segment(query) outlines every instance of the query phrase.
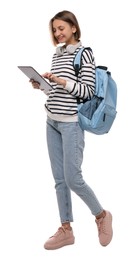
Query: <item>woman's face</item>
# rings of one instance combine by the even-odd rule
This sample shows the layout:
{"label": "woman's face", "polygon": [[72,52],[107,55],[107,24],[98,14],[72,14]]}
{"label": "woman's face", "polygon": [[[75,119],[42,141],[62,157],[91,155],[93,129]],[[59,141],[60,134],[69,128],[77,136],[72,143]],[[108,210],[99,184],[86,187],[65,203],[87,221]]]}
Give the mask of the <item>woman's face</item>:
{"label": "woman's face", "polygon": [[66,45],[70,44],[74,44],[78,42],[75,39],[74,34],[76,31],[76,30],[75,26],[73,26],[66,22],[61,20],[55,19],[53,22],[53,33],[55,38],[57,39],[58,43],[66,43]]}

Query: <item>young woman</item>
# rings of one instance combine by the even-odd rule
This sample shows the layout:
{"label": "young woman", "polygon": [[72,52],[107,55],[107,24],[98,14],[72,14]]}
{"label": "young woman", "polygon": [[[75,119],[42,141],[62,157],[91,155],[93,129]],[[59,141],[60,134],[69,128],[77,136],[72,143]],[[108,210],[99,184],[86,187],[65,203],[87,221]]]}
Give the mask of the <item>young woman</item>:
{"label": "young woman", "polygon": [[[44,245],[45,249],[51,250],[63,247],[64,246],[74,244],[75,239],[71,225],[73,221],[71,195],[71,191],[75,192],[85,203],[89,208],[91,212],[95,217],[95,221],[97,225],[99,239],[101,246],[107,246],[111,241],[113,232],[112,227],[112,214],[103,208],[93,191],[84,180],[82,174],[81,167],[83,159],[84,141],[84,133],[79,126],[77,112],[77,99],[79,99],[81,103],[85,99],[90,98],[93,96],[95,88],[95,61],[92,51],[86,49],[83,53],[82,58],[82,67],[77,78],[74,71],[73,62],[75,56],[82,46],[80,39],[81,33],[77,19],[74,14],[68,11],[61,11],[54,16],[50,21],[49,25],[53,43],[56,47],[56,51],[52,59],[51,71],[42,75],[51,82],[53,89],[50,91],[45,107],[47,114],[47,142],[52,171],[55,182],[55,186],[59,211],[61,224],[56,233],[46,241]],[[39,84],[31,80],[33,88],[39,88]]]}

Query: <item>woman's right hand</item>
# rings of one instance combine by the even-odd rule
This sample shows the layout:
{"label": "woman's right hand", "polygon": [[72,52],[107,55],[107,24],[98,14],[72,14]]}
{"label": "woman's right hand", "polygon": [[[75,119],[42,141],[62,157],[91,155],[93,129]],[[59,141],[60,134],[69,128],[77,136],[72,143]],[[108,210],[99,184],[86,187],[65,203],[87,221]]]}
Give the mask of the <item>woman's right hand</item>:
{"label": "woman's right hand", "polygon": [[32,79],[30,79],[29,82],[32,83],[32,87],[35,89],[40,89],[40,83]]}

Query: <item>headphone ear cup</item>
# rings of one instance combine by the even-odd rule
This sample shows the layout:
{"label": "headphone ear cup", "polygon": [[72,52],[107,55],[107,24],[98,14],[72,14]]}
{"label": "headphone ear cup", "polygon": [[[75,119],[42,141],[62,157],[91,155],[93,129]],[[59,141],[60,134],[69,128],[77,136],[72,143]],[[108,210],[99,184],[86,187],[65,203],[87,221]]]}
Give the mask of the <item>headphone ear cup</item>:
{"label": "headphone ear cup", "polygon": [[66,48],[67,53],[71,54],[74,53],[76,48],[75,45],[70,44],[70,46],[69,44]]}
{"label": "headphone ear cup", "polygon": [[56,49],[56,54],[59,56],[63,55],[64,52],[64,48],[62,46],[58,46]]}
{"label": "headphone ear cup", "polygon": [[66,51],[70,54],[74,53],[77,48],[81,46],[81,42],[80,40],[77,44],[73,45],[71,44],[66,47]]}

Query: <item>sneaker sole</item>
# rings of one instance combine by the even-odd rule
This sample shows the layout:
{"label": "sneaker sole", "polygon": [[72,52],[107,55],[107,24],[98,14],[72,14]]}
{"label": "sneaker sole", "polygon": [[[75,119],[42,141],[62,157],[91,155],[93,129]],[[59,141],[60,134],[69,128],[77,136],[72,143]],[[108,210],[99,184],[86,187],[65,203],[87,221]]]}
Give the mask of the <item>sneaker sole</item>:
{"label": "sneaker sole", "polygon": [[75,238],[72,242],[72,238],[71,240],[69,239],[64,240],[66,241],[61,241],[61,242],[55,245],[46,245],[48,246],[44,245],[44,248],[47,250],[53,250],[58,249],[65,246],[69,245],[73,245],[75,242]]}

